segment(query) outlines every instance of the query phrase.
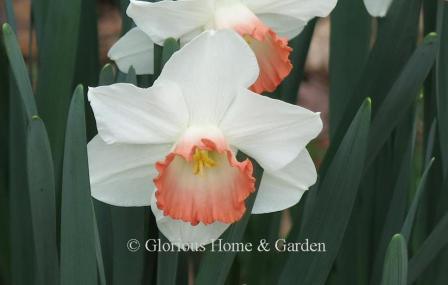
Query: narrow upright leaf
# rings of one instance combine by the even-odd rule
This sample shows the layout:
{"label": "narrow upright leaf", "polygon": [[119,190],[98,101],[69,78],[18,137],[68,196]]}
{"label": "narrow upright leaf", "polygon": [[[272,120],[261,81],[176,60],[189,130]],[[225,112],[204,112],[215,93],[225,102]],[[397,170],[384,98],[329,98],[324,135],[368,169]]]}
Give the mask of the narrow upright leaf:
{"label": "narrow upright leaf", "polygon": [[3,34],[6,51],[15,80],[19,93],[24,105],[26,115],[29,121],[33,116],[37,115],[37,110],[33,94],[31,83],[28,75],[28,71],[22,55],[21,50],[17,41],[16,37],[14,33],[9,25],[5,23],[3,26]]}
{"label": "narrow upright leaf", "polygon": [[100,74],[99,83],[100,86],[109,85],[115,83],[116,71],[113,65],[111,64],[106,64],[101,70]]}
{"label": "narrow upright leaf", "polygon": [[429,161],[429,162],[423,174],[416,192],[412,203],[407,215],[401,231],[402,236],[408,241],[410,240],[410,236],[412,231],[412,228],[419,203],[421,197],[426,185],[426,182],[429,172],[434,161],[434,158]]}
{"label": "narrow upright leaf", "polygon": [[60,186],[61,180],[62,158],[64,143],[66,120],[68,109],[73,88],[73,83],[75,72],[82,0],[72,0],[70,1],[52,1],[47,7],[47,13],[44,25],[43,38],[39,47],[40,54],[39,55],[40,65],[38,70],[39,74],[36,91],[36,98],[40,115],[46,123],[55,164],[56,182]]}
{"label": "narrow upright leaf", "polygon": [[406,114],[412,104],[415,100],[422,85],[433,65],[436,57],[439,45],[439,41],[436,34],[431,34],[426,37],[424,42],[414,53],[404,68],[399,77],[386,97],[378,109],[377,114],[372,122],[371,131],[369,137],[369,148],[367,162],[367,167],[371,163],[389,137],[392,131]]}
{"label": "narrow upright leaf", "polygon": [[356,196],[358,187],[362,177],[367,147],[367,140],[369,131],[371,103],[367,98],[359,110],[348,130],[341,144],[329,166],[327,174],[320,183],[315,202],[306,220],[302,230],[297,237],[293,237],[295,242],[302,242],[308,239],[312,242],[325,242],[326,253],[290,254],[279,280],[279,284],[294,284],[315,285],[324,284],[340,247],[345,230],[348,223]]}
{"label": "narrow upright leaf", "polygon": [[283,81],[280,87],[281,100],[292,104],[296,104],[301,83],[305,75],[305,65],[308,55],[309,49],[314,32],[317,19],[317,17],[309,22],[299,36],[289,41],[289,46],[293,48],[292,55],[291,53],[290,59],[293,65],[293,68],[291,72]]}
{"label": "narrow upright leaf", "polygon": [[27,165],[28,183],[33,230],[37,269],[36,284],[41,285],[55,285],[59,283],[59,261],[57,247],[56,211],[55,184],[53,166],[50,147],[45,127],[41,119],[34,116],[28,128],[27,141]]}
{"label": "narrow upright leaf", "polygon": [[448,178],[448,41],[446,40],[448,37],[448,2],[440,1],[439,9],[443,9],[443,16],[439,24],[440,38],[444,39],[440,44],[440,48],[436,64],[437,90],[437,107],[438,125],[440,144],[441,148],[444,178]]}
{"label": "narrow upright leaf", "polygon": [[164,43],[162,54],[162,68],[169,59],[174,53],[180,49],[180,45],[179,45],[178,41],[172,38],[168,38]]}
{"label": "narrow upright leaf", "polygon": [[91,201],[89,175],[87,156],[87,149],[83,90],[82,86],[77,86],[71,102],[66,131],[63,171],[61,207],[61,281],[60,285],[97,284],[97,273],[95,247],[94,225]]}
{"label": "narrow upright leaf", "polygon": [[363,69],[368,57],[370,48],[372,21],[371,16],[368,14],[362,1],[354,0],[339,0],[336,7],[331,14],[330,67],[330,130],[332,134],[335,128],[339,123],[349,102],[351,94],[362,73]]}
{"label": "narrow upright leaf", "polygon": [[408,261],[406,239],[402,235],[398,234],[394,236],[389,244],[387,251],[384,265],[382,285],[406,285],[407,283]]}
{"label": "narrow upright leaf", "polygon": [[428,237],[421,246],[416,253],[411,259],[409,263],[408,280],[408,284],[413,284],[421,274],[430,264],[434,259],[440,252],[448,243],[448,212],[442,218]]}

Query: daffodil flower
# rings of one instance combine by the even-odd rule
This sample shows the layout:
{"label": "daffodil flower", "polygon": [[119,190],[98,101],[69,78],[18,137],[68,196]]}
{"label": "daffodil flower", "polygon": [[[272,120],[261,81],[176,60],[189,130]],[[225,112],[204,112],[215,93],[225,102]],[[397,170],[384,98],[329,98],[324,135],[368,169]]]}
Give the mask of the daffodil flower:
{"label": "daffodil flower", "polygon": [[387,13],[389,8],[391,5],[393,0],[364,0],[364,3],[368,11],[372,16],[377,17],[385,17]]}
{"label": "daffodil flower", "polygon": [[327,16],[335,6],[337,0],[189,0],[149,2],[131,0],[127,13],[134,21],[137,26],[116,43],[109,52],[109,57],[114,60],[123,72],[127,72],[132,64],[139,75],[152,72],[153,58],[148,52],[152,47],[151,40],[161,46],[167,38],[179,38],[182,45],[203,31],[208,30],[233,29],[243,37],[255,53],[260,67],[260,74],[258,79],[250,88],[255,92],[260,93],[264,91],[272,92],[291,71],[292,65],[289,59],[289,55],[292,50],[288,45],[288,40],[293,38],[299,34],[310,19],[319,16]]}
{"label": "daffodil flower", "polygon": [[119,206],[151,206],[161,232],[173,243],[207,243],[220,236],[229,225],[241,219],[246,210],[245,199],[256,190],[251,160],[237,161],[236,152],[240,150],[252,157],[265,169],[252,213],[257,214],[283,210],[297,203],[306,189],[316,181],[315,167],[305,147],[307,143],[318,135],[322,127],[320,115],[303,108],[256,94],[248,89],[258,77],[259,69],[255,55],[243,39],[232,30],[204,32],[172,56],[165,66],[160,76],[151,88],[144,89],[128,84],[117,84],[89,89],[88,96],[96,118],[99,134],[88,145],[92,196],[106,203]]}

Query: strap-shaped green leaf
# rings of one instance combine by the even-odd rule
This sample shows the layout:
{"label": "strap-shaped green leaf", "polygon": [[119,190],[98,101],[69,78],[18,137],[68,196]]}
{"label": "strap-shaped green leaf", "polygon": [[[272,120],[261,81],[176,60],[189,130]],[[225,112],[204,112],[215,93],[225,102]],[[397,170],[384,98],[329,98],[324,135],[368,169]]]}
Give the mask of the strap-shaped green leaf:
{"label": "strap-shaped green leaf", "polygon": [[294,284],[315,285],[324,284],[330,271],[339,249],[350,217],[360,181],[362,177],[367,147],[367,140],[369,131],[371,104],[370,99],[366,99],[359,110],[348,130],[341,144],[329,166],[327,174],[324,179],[320,182],[318,192],[315,193],[315,200],[303,227],[298,236],[294,238],[293,242],[304,242],[306,238],[311,242],[325,243],[326,252],[316,253],[291,253],[280,277],[279,284]]}
{"label": "strap-shaped green leaf", "polygon": [[59,262],[57,246],[56,210],[55,185],[52,156],[46,130],[43,121],[37,117],[34,116],[28,127],[27,140],[27,164],[28,184],[33,230],[35,252],[36,256],[37,274],[35,284],[42,285],[54,285],[59,283]]}
{"label": "strap-shaped green leaf", "polygon": [[409,263],[408,284],[414,283],[420,275],[430,264],[440,252],[448,243],[448,213],[446,213],[416,253],[411,259]]}
{"label": "strap-shaped green leaf", "polygon": [[439,9],[443,10],[439,19],[439,28],[440,38],[445,40],[441,41],[438,57],[436,63],[437,93],[437,109],[438,123],[439,137],[441,149],[444,175],[445,180],[448,176],[448,41],[446,40],[448,37],[448,2],[444,1],[439,1]]}
{"label": "strap-shaped green leaf", "polygon": [[406,239],[402,235],[398,234],[394,235],[388,247],[384,264],[383,274],[382,285],[407,285],[408,261]]}
{"label": "strap-shaped green leaf", "polygon": [[413,200],[412,203],[402,227],[401,232],[402,236],[408,241],[410,240],[410,236],[412,231],[412,228],[415,218],[420,199],[424,190],[426,185],[426,181],[428,177],[429,172],[434,161],[434,157],[433,159],[431,159],[426,167],[421,179]]}
{"label": "strap-shaped green leaf", "polygon": [[17,87],[21,98],[24,105],[24,110],[29,121],[32,117],[37,115],[37,110],[33,94],[33,92],[26,65],[22,56],[20,48],[15,35],[10,26],[5,23],[2,28],[3,32],[4,43],[11,68],[15,81]]}
{"label": "strap-shaped green leaf", "polygon": [[330,56],[330,118],[330,132],[334,133],[334,129],[338,124],[344,114],[346,107],[350,102],[350,96],[353,89],[359,80],[368,57],[370,49],[371,33],[371,16],[368,14],[362,1],[354,0],[339,0],[336,7],[331,14]]}
{"label": "strap-shaped green leaf", "polygon": [[116,74],[116,70],[114,66],[111,64],[107,64],[101,69],[99,83],[100,86],[109,85],[115,83]]}
{"label": "strap-shaped green leaf", "polygon": [[78,86],[75,91],[71,103],[68,118],[66,132],[64,155],[61,204],[61,259],[60,263],[61,267],[60,285],[97,284],[97,271],[95,250],[94,219],[91,202],[89,174],[87,155],[87,149],[84,104],[84,92],[82,86]]}
{"label": "strap-shaped green leaf", "polygon": [[415,148],[417,126],[417,121],[414,114],[413,118],[412,131],[402,130],[405,133],[410,133],[411,135],[407,137],[403,137],[400,141],[407,141],[400,165],[397,178],[394,185],[393,192],[382,230],[381,236],[374,256],[374,260],[371,277],[373,278],[372,284],[377,284],[380,282],[383,268],[386,251],[391,239],[395,233],[400,232],[402,226],[405,219],[408,205],[408,197],[411,187],[411,178],[413,167]]}
{"label": "strap-shaped green leaf", "polygon": [[406,65],[382,104],[378,108],[377,114],[372,122],[371,131],[369,137],[369,149],[368,153],[367,166],[372,162],[379,151],[401,119],[405,116],[410,107],[415,101],[421,87],[425,79],[429,73],[434,63],[437,53],[439,45],[439,41],[436,34],[431,34],[426,37],[424,42],[414,53]]}
{"label": "strap-shaped green leaf", "polygon": [[82,0],[73,0],[69,1],[51,1],[46,4],[47,9],[42,34],[42,38],[39,44],[39,61],[38,78],[36,92],[36,99],[39,110],[39,114],[45,122],[48,132],[55,164],[56,182],[59,189],[61,181],[62,161],[67,113],[73,90],[80,24]]}

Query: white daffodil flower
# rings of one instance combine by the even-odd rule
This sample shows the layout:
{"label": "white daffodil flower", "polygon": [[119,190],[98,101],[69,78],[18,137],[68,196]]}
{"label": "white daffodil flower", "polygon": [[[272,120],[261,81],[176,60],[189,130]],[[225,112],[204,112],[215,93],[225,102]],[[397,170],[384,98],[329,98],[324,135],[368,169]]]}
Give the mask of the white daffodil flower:
{"label": "white daffodil flower", "polygon": [[122,72],[127,72],[132,64],[136,70],[137,74],[145,74],[152,70],[153,60],[153,54],[146,52],[151,44],[151,40],[160,45],[168,38],[180,39],[181,45],[189,41],[203,31],[208,30],[232,29],[238,32],[246,41],[255,53],[260,67],[260,76],[250,89],[258,93],[265,91],[272,92],[291,71],[292,65],[289,59],[289,55],[292,50],[288,45],[288,40],[293,38],[299,34],[311,18],[327,16],[336,5],[337,0],[187,0],[150,2],[131,0],[127,13],[134,21],[137,26],[116,43],[109,52],[109,57],[114,60]]}
{"label": "white daffodil flower", "polygon": [[207,243],[219,237],[229,225],[241,219],[246,209],[245,200],[256,189],[251,160],[237,161],[236,152],[240,150],[254,158],[265,170],[252,213],[256,214],[279,211],[292,206],[298,202],[305,190],[317,180],[315,167],[305,147],[309,141],[318,135],[322,127],[320,115],[298,106],[261,96],[247,89],[258,78],[259,68],[254,54],[244,40],[232,30],[204,32],[175,53],[166,64],[159,78],[151,88],[144,89],[128,84],[117,84],[89,89],[88,97],[96,118],[99,135],[89,143],[88,148],[92,196],[100,201],[117,206],[151,206],[161,232],[173,243]]}
{"label": "white daffodil flower", "polygon": [[364,3],[368,11],[372,16],[377,17],[385,17],[391,5],[393,0],[364,0]]}

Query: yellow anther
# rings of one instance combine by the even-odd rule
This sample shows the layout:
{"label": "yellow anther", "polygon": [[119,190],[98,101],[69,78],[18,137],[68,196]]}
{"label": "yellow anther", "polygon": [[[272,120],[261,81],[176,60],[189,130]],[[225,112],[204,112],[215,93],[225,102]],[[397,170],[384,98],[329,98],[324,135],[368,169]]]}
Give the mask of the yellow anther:
{"label": "yellow anther", "polygon": [[202,175],[204,170],[206,167],[211,168],[215,166],[216,165],[216,161],[212,159],[209,155],[209,151],[196,148],[195,152],[193,156],[193,173],[196,175]]}
{"label": "yellow anther", "polygon": [[244,40],[250,45],[252,44],[253,40],[253,38],[251,36],[247,35],[243,35]]}

